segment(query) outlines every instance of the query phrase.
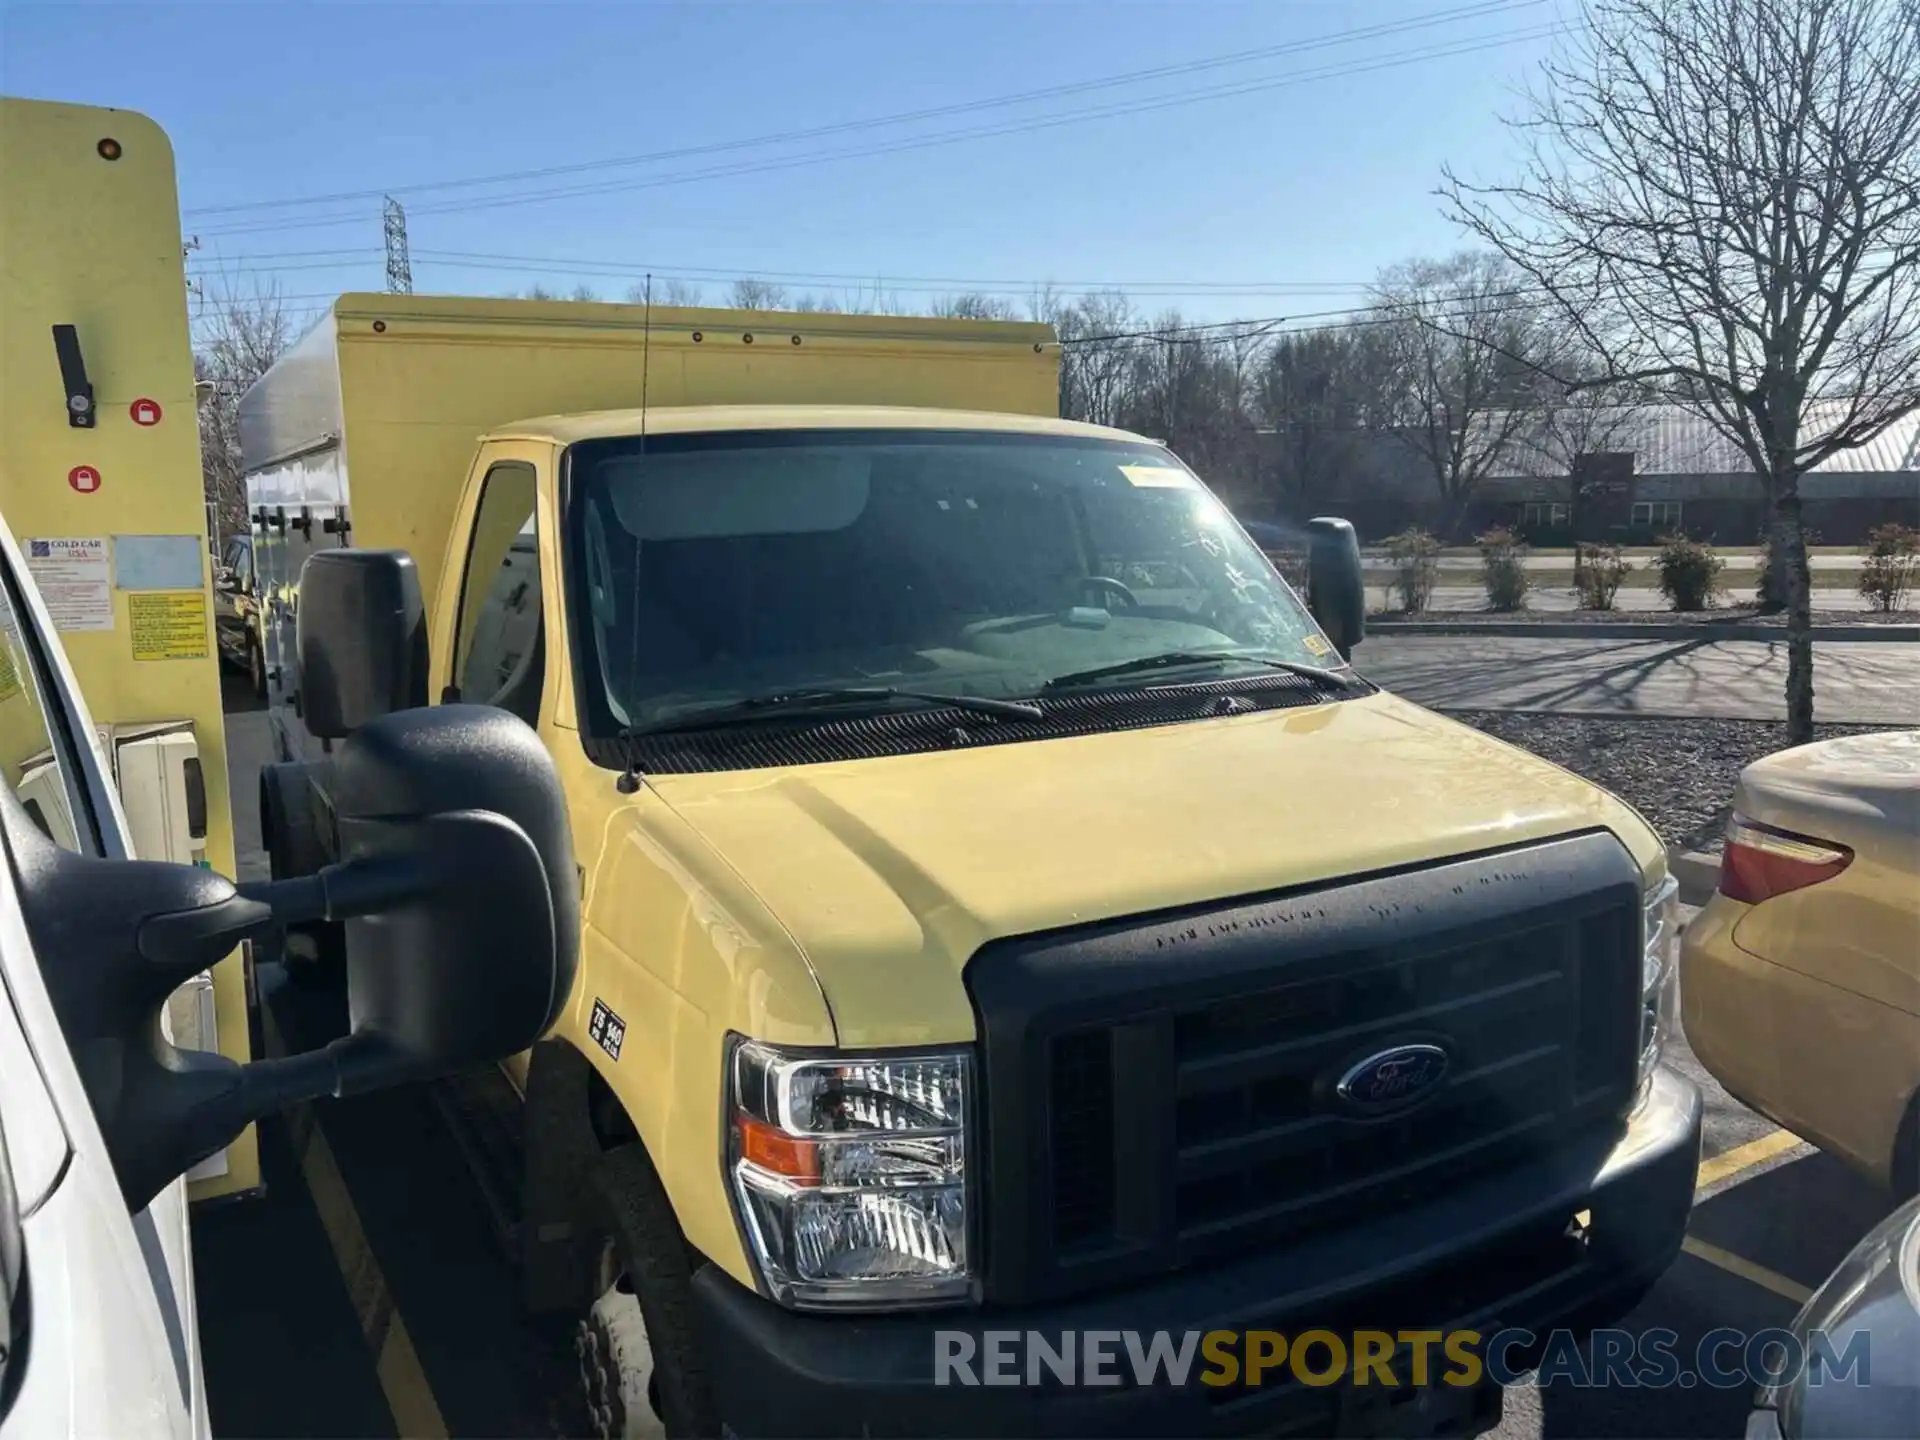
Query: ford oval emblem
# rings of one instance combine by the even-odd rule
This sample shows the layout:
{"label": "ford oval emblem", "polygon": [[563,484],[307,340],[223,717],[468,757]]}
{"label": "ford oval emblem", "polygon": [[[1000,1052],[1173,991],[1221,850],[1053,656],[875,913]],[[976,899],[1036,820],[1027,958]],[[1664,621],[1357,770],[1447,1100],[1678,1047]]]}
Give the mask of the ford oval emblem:
{"label": "ford oval emblem", "polygon": [[1401,1044],[1365,1057],[1343,1072],[1333,1090],[1342,1106],[1358,1116],[1374,1117],[1406,1109],[1430,1097],[1444,1082],[1451,1064],[1448,1052],[1434,1043]]}

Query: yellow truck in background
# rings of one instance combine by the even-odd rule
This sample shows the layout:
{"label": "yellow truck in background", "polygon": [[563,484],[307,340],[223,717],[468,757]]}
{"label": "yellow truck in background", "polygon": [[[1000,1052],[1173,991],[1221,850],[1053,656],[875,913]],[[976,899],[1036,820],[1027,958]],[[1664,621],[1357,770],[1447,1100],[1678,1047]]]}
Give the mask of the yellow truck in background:
{"label": "yellow truck in background", "polygon": [[[520,1230],[529,1303],[575,1315],[591,1409],[605,1434],[915,1434],[1477,1432],[1500,1410],[1497,1388],[1432,1386],[1401,1406],[1383,1387],[1095,1388],[936,1384],[936,1342],[980,1359],[993,1334],[1241,1328],[1546,1328],[1621,1314],[1678,1251],[1698,1160],[1700,1098],[1661,1058],[1673,1011],[1674,890],[1657,837],[1627,806],[1575,776],[1379,691],[1344,660],[1359,633],[1357,548],[1335,523],[1314,555],[1317,620],[1190,469],[1157,442],[1056,417],[1058,342],[1042,325],[350,294],[243,400],[242,421],[279,760],[262,778],[263,828],[278,873],[297,874],[331,855],[330,785],[342,724],[311,725],[312,694],[351,688],[364,712],[457,702],[504,707],[536,726],[563,779],[584,891],[578,977],[553,1033],[511,1067],[524,1137]],[[303,566],[341,545],[366,554],[363,661],[316,674],[295,645]],[[331,945],[324,925],[304,936],[310,964]]]}

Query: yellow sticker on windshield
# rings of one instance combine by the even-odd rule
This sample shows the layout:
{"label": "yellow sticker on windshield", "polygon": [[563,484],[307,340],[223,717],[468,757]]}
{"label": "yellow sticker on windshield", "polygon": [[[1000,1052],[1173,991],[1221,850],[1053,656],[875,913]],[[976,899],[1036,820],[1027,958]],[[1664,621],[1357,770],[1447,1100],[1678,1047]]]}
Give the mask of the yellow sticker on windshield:
{"label": "yellow sticker on windshield", "polygon": [[1302,637],[1302,642],[1309,651],[1316,656],[1323,656],[1331,653],[1333,647],[1322,637],[1316,634],[1309,634]]}
{"label": "yellow sticker on windshield", "polygon": [[1119,470],[1132,485],[1140,487],[1188,489],[1197,488],[1197,481],[1188,471],[1176,467],[1145,465],[1120,465]]}

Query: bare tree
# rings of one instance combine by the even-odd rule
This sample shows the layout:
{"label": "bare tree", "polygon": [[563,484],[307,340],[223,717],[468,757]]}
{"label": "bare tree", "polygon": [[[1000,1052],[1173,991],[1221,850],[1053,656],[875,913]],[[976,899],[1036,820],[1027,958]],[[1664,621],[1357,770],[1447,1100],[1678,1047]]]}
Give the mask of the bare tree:
{"label": "bare tree", "polygon": [[[701,287],[679,277],[658,277],[653,280],[651,295],[653,303],[676,307],[694,307],[703,304],[703,292]],[[646,283],[629,287],[625,297],[628,304],[645,304],[648,299],[648,288]]]}
{"label": "bare tree", "polygon": [[1546,471],[1562,479],[1569,510],[1569,527],[1580,535],[1588,511],[1615,479],[1611,472],[1589,462],[1633,444],[1645,422],[1648,395],[1639,387],[1604,380],[1604,367],[1574,351],[1548,362],[1553,375],[1567,377],[1566,389],[1550,382],[1534,412],[1534,426],[1516,443],[1516,451],[1529,450]]}
{"label": "bare tree", "polygon": [[1387,324],[1394,373],[1389,404],[1396,435],[1415,451],[1435,479],[1444,529],[1456,528],[1482,482],[1510,457],[1513,442],[1534,426],[1550,392],[1534,358],[1545,351],[1543,332],[1512,268],[1497,255],[1469,251],[1441,260],[1413,260],[1384,272],[1374,289]]}
{"label": "bare tree", "polygon": [[537,283],[528,288],[524,293],[525,299],[546,301],[567,300],[577,302],[597,302],[602,298],[591,287],[583,283],[577,285],[569,292],[563,293],[558,290]]}
{"label": "bare tree", "polygon": [[1126,337],[1142,329],[1142,320],[1125,295],[1112,291],[1084,296],[1069,305],[1050,294],[1034,297],[1034,317],[1053,324],[1062,342],[1061,414],[1070,418],[1111,425],[1121,423],[1121,414],[1129,405],[1134,375],[1134,343]]}
{"label": "bare tree", "polygon": [[243,294],[223,282],[197,292],[194,301],[195,371],[205,497],[215,506],[216,523],[221,534],[243,533],[248,527],[238,420],[239,399],[290,347],[294,338],[291,320],[276,288],[256,288]]}
{"label": "bare tree", "polygon": [[1348,329],[1324,329],[1277,335],[1259,358],[1249,386],[1249,402],[1257,419],[1273,433],[1273,443],[1263,481],[1283,510],[1297,520],[1323,509],[1360,470],[1367,445],[1366,427],[1385,413],[1390,339],[1382,326]]}
{"label": "bare tree", "polygon": [[1503,185],[1473,186],[1448,173],[1442,192],[1454,217],[1503,254],[1542,296],[1548,314],[1605,360],[1607,377],[1642,382],[1701,417],[1740,449],[1764,483],[1771,503],[1771,549],[1785,580],[1788,639],[1788,740],[1810,740],[1814,711],[1809,583],[1799,477],[1837,453],[1866,444],[1920,405],[1920,8],[1910,0],[1587,0],[1584,24],[1546,68],[1517,125],[1530,150],[1519,178]]}
{"label": "bare tree", "polygon": [[1018,308],[1006,298],[973,292],[965,292],[936,299],[928,311],[932,316],[948,318],[1002,320],[1015,318]]}
{"label": "bare tree", "polygon": [[748,277],[734,281],[730,289],[728,303],[734,308],[750,310],[774,310],[786,308],[788,301],[788,293],[785,287],[779,284]]}

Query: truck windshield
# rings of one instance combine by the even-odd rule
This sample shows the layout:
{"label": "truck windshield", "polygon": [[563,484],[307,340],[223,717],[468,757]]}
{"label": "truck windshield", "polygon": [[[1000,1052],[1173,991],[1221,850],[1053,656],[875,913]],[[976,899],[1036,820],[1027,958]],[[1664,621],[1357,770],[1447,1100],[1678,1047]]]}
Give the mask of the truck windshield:
{"label": "truck windshield", "polygon": [[[1136,442],[1010,433],[887,430],[708,433],[583,442],[570,451],[569,564],[590,731],[692,719],[700,709],[801,689],[888,685],[962,696],[1017,698],[1041,693],[1050,681],[1108,667],[1159,655],[1194,655],[1195,674],[1265,673],[1262,658],[1323,666],[1339,660],[1290,588],[1202,484],[1163,448]],[[1176,684],[1182,666],[1166,665],[1111,679],[1113,685]]]}

